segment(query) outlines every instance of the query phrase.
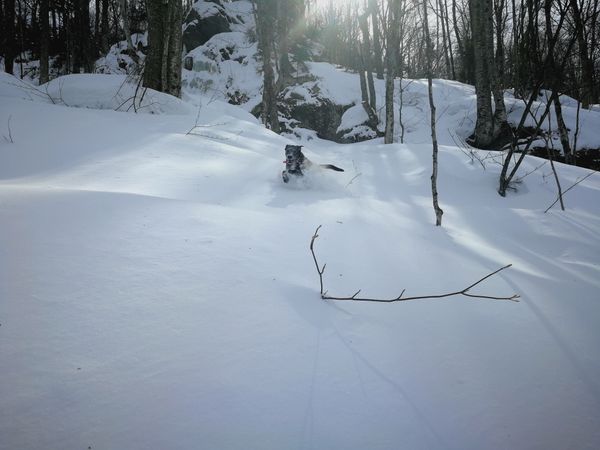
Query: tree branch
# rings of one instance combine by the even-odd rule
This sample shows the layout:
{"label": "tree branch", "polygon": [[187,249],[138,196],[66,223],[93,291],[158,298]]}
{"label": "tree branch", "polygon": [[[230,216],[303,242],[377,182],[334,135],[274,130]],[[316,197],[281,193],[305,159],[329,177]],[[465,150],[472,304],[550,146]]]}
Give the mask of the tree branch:
{"label": "tree branch", "polygon": [[[562,193],[563,196],[569,191],[576,186],[592,175],[598,172],[599,171],[593,171],[589,173],[586,176],[581,178],[574,183]],[[560,200],[560,194],[555,201],[543,212],[546,213]]]}
{"label": "tree branch", "polygon": [[520,295],[515,294],[509,297],[504,297],[474,294],[471,294],[469,291],[487,279],[512,266],[511,263],[490,273],[465,288],[461,290],[443,294],[403,297],[405,289],[402,290],[399,296],[392,298],[386,299],[362,297],[357,297],[361,291],[360,289],[351,296],[347,297],[340,297],[328,295],[327,291],[324,291],[323,282],[323,275],[325,270],[326,264],[320,267],[314,250],[314,246],[315,240],[319,237],[318,233],[322,226],[320,224],[316,229],[311,239],[310,245],[310,249],[317,272],[319,276],[320,286],[320,295],[323,300],[347,300],[352,301],[375,302],[389,303],[403,301],[425,299],[436,299],[454,296],[461,295],[471,298],[475,298],[497,300],[506,300],[515,302],[519,302]]}

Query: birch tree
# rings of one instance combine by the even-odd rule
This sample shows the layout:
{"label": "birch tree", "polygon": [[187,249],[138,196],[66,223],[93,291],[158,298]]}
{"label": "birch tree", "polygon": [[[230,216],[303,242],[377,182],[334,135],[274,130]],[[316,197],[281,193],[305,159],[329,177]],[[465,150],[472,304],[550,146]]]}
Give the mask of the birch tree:
{"label": "birch tree", "polygon": [[428,0],[422,0],[423,22],[423,27],[426,50],[427,78],[428,82],[428,95],[430,110],[430,123],[432,142],[432,173],[431,178],[432,198],[433,206],[436,218],[436,226],[442,226],[443,210],[439,207],[437,185],[438,163],[438,148],[436,128],[436,110],[433,97],[432,74],[432,66],[433,52],[428,23],[428,9],[427,4]]}

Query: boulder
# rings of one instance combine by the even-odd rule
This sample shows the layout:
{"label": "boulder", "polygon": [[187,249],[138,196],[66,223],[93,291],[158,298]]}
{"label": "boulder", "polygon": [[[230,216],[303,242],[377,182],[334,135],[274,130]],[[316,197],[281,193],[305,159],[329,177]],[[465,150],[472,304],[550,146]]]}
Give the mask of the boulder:
{"label": "boulder", "polygon": [[313,80],[297,85],[290,86],[283,90],[279,97],[278,105],[280,114],[289,119],[281,124],[286,131],[293,133],[293,128],[303,128],[314,130],[319,138],[335,141],[337,131],[344,113],[351,105],[340,105],[335,103],[329,98],[322,95],[318,82]]}
{"label": "boulder", "polygon": [[360,142],[376,138],[382,136],[382,133],[377,129],[377,125],[372,122],[369,117],[364,108],[360,103],[352,106],[346,110],[336,131],[336,136],[335,141],[341,143],[351,143]]}
{"label": "boulder", "polygon": [[183,43],[184,47],[188,52],[206,43],[212,37],[217,34],[231,31],[231,23],[237,23],[237,19],[228,15],[220,0],[198,0],[193,4],[192,8],[184,20]]}

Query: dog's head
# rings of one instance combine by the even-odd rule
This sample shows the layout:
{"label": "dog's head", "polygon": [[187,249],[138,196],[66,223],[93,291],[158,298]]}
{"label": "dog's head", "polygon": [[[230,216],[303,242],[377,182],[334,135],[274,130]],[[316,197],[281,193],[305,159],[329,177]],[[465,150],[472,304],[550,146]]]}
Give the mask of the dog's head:
{"label": "dog's head", "polygon": [[304,156],[301,150],[302,146],[298,145],[286,145],[285,149],[286,161],[286,166],[288,170],[290,169],[295,170],[300,169],[302,163],[304,159]]}

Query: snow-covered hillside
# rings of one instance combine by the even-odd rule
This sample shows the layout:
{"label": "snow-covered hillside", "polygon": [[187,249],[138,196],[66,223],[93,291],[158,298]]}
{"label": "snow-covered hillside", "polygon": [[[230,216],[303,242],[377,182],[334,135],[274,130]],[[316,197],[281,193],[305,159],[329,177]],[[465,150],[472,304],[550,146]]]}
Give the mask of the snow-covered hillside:
{"label": "snow-covered hillside", "polygon": [[[377,141],[346,146],[316,139],[304,142],[307,156],[316,162],[337,164],[346,172],[317,171],[291,186],[280,182],[284,145],[294,142],[265,130],[250,113],[209,96],[190,95],[201,110],[180,101],[146,115],[89,108],[111,108],[107,87],[118,79],[80,76],[54,82],[64,104],[54,104],[41,94],[2,78],[0,89],[0,449],[7,449],[462,449],[596,449],[600,447],[600,229],[599,176],[592,175],[565,195],[567,211],[543,212],[557,194],[547,163],[527,157],[518,191],[503,199],[496,193],[500,154],[481,153],[485,168],[449,142],[449,132],[442,129],[439,186],[445,226],[435,228],[430,193],[431,148],[427,141],[427,124],[415,114],[427,114],[426,98],[414,94],[414,115],[407,116],[415,139],[404,145],[382,145]],[[351,295],[360,288],[365,295],[383,297],[442,293],[461,289],[509,262],[514,266],[479,285],[475,292],[490,295],[521,295],[520,303],[459,297],[388,304],[321,301],[319,281],[308,247],[313,231],[323,224],[315,249],[321,264],[326,262],[325,287],[333,295]],[[438,111],[447,118],[463,100],[456,83],[437,81]],[[581,179],[590,171],[557,164],[563,188]]]}

